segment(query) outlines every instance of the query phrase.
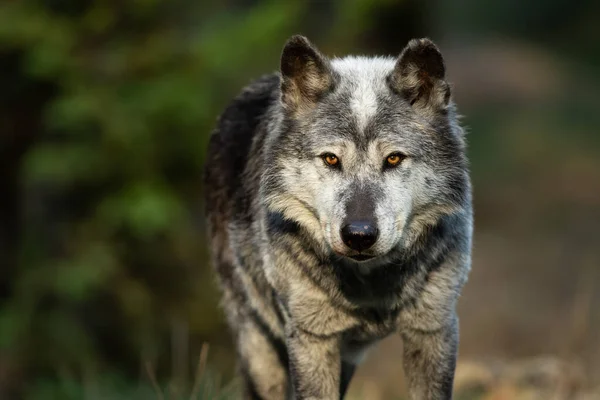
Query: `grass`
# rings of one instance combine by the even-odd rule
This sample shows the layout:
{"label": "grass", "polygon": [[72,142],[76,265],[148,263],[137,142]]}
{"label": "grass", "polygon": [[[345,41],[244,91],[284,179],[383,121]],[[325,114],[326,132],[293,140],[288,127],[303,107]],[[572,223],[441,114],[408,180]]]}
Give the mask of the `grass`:
{"label": "grass", "polygon": [[[106,376],[90,378],[83,377],[79,379],[65,372],[59,373],[59,379],[39,380],[29,387],[23,398],[27,400],[192,400],[232,400],[240,398],[240,389],[237,381],[233,381],[223,386],[220,375],[215,373],[208,368],[208,345],[204,344],[201,349],[193,380],[188,384],[183,383],[186,379],[174,378],[166,382],[160,382],[151,363],[145,363],[144,378],[137,382],[114,376]],[[574,393],[583,393],[584,375],[580,365],[553,357],[535,357],[530,359],[518,360],[501,364],[494,363],[493,367],[484,363],[471,363],[470,367],[463,365],[461,378],[457,382],[455,395],[457,400],[473,400],[494,398],[503,399],[519,399],[536,394],[537,398],[551,398],[560,399],[567,398]],[[359,381],[359,386],[349,392],[348,400],[372,400],[391,399],[391,395],[383,392],[384,388],[375,383],[363,387]],[[600,398],[600,386],[592,391],[591,398]],[[399,400],[404,397],[392,397]],[[460,364],[457,372],[461,371]]]}
{"label": "grass", "polygon": [[175,380],[165,383],[158,382],[154,369],[150,363],[145,364],[146,380],[139,382],[132,382],[116,376],[105,376],[101,378],[87,379],[80,379],[64,374],[58,379],[52,380],[48,379],[36,381],[29,389],[23,397],[27,400],[147,400],[151,399],[162,400],[230,400],[239,399],[239,390],[236,380],[223,386],[220,376],[207,368],[208,345],[204,344],[202,348],[196,369],[194,380],[191,385],[179,384]]}

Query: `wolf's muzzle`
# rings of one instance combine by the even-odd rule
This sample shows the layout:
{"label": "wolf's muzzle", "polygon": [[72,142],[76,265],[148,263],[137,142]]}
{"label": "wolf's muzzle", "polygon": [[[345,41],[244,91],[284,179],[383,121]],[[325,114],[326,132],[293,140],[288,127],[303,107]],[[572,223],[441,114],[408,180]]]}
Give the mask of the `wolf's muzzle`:
{"label": "wolf's muzzle", "polygon": [[377,227],[373,222],[365,221],[353,221],[342,227],[340,232],[342,240],[346,246],[353,250],[359,251],[360,252],[368,249],[374,245],[378,237],[379,232]]}

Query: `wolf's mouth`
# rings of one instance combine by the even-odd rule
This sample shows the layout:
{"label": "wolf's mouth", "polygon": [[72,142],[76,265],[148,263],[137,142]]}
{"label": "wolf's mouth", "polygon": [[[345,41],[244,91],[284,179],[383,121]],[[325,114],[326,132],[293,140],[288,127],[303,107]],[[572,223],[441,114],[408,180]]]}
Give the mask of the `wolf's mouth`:
{"label": "wolf's mouth", "polygon": [[352,255],[347,257],[351,258],[356,261],[365,261],[374,258],[374,256],[362,254],[358,254],[356,255]]}

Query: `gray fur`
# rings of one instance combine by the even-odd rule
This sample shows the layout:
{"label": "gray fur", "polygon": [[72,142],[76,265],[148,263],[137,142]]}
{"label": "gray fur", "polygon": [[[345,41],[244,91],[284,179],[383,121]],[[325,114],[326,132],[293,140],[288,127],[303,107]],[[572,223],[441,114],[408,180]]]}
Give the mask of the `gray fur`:
{"label": "gray fur", "polygon": [[[397,331],[405,342],[404,366],[412,399],[451,399],[458,340],[456,303],[470,268],[472,225],[471,189],[463,136],[446,81],[443,59],[437,47],[428,39],[412,40],[397,59],[353,57],[328,60],[303,37],[294,36],[283,49],[280,74],[266,76],[249,85],[222,114],[209,145],[205,178],[207,213],[213,261],[223,289],[223,305],[236,341],[241,372],[245,379],[245,399],[342,399],[355,368],[371,345]],[[340,229],[349,222],[367,221],[377,227],[377,240],[369,249],[352,250],[341,238]],[[394,166],[385,161],[390,154],[400,154],[402,161]],[[323,160],[324,154],[334,154],[339,162],[332,167]]]}

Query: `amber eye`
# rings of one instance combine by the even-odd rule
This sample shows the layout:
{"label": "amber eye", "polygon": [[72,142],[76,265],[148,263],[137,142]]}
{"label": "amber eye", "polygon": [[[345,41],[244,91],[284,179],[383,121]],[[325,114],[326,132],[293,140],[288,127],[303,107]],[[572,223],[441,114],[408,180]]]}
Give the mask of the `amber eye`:
{"label": "amber eye", "polygon": [[406,158],[403,154],[399,153],[391,153],[386,159],[386,166],[389,167],[394,167],[398,165]]}
{"label": "amber eye", "polygon": [[338,166],[339,164],[339,160],[337,156],[331,153],[327,153],[322,156],[322,157],[326,164],[330,166]]}

